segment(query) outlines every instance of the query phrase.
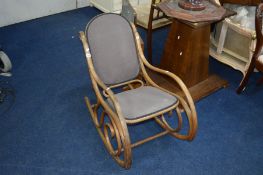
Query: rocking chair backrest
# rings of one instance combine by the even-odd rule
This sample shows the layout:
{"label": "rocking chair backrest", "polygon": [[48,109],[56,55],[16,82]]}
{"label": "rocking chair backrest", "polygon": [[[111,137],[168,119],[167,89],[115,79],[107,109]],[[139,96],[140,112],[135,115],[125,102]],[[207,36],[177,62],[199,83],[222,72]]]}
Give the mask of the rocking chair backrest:
{"label": "rocking chair backrest", "polygon": [[108,13],[97,16],[93,18],[86,28],[86,35],[88,42],[92,59],[94,66],[96,72],[103,82],[107,85],[111,85],[121,83],[133,79],[138,75],[139,71],[139,63],[133,30],[129,22],[124,18],[119,15],[115,14]]}

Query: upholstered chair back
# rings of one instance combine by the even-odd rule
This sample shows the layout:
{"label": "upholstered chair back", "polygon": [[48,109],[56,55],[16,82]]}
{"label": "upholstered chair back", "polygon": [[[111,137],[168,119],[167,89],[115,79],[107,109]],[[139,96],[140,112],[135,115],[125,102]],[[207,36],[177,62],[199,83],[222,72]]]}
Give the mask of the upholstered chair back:
{"label": "upholstered chair back", "polygon": [[133,79],[138,75],[139,71],[139,62],[135,40],[131,25],[127,20],[119,15],[115,14],[102,14],[93,18],[86,28],[86,35],[88,42],[92,59],[94,66],[96,72],[104,83],[108,85],[116,84],[124,82]]}

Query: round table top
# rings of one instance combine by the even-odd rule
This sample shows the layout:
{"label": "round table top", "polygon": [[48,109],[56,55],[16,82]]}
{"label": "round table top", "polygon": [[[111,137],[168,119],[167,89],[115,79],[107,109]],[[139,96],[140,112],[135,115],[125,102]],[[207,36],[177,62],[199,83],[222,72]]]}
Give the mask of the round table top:
{"label": "round table top", "polygon": [[203,22],[216,21],[221,20],[226,12],[226,9],[223,7],[209,2],[205,0],[202,3],[207,7],[203,10],[199,11],[194,11],[182,9],[183,8],[179,7],[178,2],[181,0],[174,0],[170,1],[166,1],[158,4],[157,5],[167,16],[178,19],[184,20],[190,22]]}

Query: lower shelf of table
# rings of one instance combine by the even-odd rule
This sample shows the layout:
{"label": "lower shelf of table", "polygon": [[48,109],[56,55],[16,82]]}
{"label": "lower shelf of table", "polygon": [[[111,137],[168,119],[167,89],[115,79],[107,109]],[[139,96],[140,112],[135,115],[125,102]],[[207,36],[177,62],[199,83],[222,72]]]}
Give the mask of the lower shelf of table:
{"label": "lower shelf of table", "polygon": [[[217,75],[213,74],[213,75],[208,76],[208,78],[189,88],[189,91],[194,101],[197,101],[203,98],[220,89],[228,86],[228,82]],[[157,74],[153,72],[149,72],[150,77],[160,86],[172,92],[177,93],[179,92],[180,94],[180,91],[177,86],[175,82],[172,80],[159,74]]]}

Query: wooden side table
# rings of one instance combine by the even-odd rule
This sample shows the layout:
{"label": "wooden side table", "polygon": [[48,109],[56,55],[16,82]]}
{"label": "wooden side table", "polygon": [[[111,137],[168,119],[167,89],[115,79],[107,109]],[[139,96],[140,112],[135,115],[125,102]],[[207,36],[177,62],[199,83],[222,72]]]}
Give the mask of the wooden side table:
{"label": "wooden side table", "polygon": [[[216,15],[212,16],[212,20],[208,20],[207,15],[200,15],[203,12],[199,12],[199,15],[202,19],[198,18],[189,15],[190,11],[187,15],[182,15],[185,10],[179,9],[180,13],[176,13],[179,11],[173,11],[167,8],[172,6],[165,6],[162,3],[160,7],[168,16],[174,17],[165,45],[163,55],[161,61],[160,67],[164,69],[174,73],[180,77],[184,82],[188,88],[194,100],[196,101],[223,87],[227,87],[228,82],[216,75],[209,75],[209,56],[210,34],[210,24],[216,21]],[[151,74],[152,78],[159,83],[159,85],[169,90],[174,92],[178,92],[177,86],[168,79],[159,75],[155,75]],[[218,16],[217,20],[224,19],[225,11],[222,16]],[[188,18],[186,19],[180,18],[180,15]],[[192,18],[194,22],[191,21]]]}
{"label": "wooden side table", "polygon": [[[194,100],[198,100],[203,97],[219,89],[228,85],[227,81],[223,80],[219,76],[215,75],[209,75],[209,53],[210,31],[210,24],[204,24],[200,23],[192,24],[187,23],[174,19],[166,42],[165,47],[161,61],[160,67],[164,69],[174,73],[180,77],[184,82],[189,89],[192,96],[193,96]],[[169,81],[165,83],[171,83]]]}

